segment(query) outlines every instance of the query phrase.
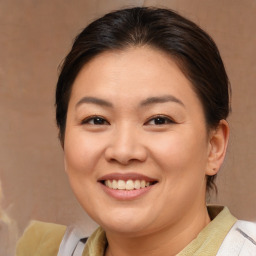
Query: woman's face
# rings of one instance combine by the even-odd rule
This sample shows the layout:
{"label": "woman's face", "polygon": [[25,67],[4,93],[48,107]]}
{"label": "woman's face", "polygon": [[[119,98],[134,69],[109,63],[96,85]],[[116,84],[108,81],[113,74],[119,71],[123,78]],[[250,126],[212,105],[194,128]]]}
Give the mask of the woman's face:
{"label": "woman's face", "polygon": [[65,167],[73,190],[80,203],[89,215],[107,231],[118,232],[130,234],[145,234],[156,231],[181,222],[189,221],[204,207],[205,197],[205,176],[209,166],[209,153],[211,144],[207,131],[202,106],[190,83],[172,59],[160,51],[147,47],[138,47],[120,51],[106,52],[96,57],[83,67],[74,82],[68,109],[66,127],[64,151],[65,155]]}

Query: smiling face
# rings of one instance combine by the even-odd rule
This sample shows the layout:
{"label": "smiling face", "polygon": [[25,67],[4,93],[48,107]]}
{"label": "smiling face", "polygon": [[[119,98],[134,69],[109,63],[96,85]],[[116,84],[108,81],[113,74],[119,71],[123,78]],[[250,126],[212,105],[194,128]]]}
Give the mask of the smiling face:
{"label": "smiling face", "polygon": [[107,231],[140,235],[180,225],[184,225],[196,220],[205,209],[206,174],[211,164],[209,158],[211,147],[211,141],[207,130],[202,106],[190,83],[172,59],[160,51],[147,47],[137,47],[120,51],[106,52],[96,57],[84,66],[78,75],[73,85],[67,116],[64,148],[65,158],[65,167],[73,190],[80,203],[89,215]]}

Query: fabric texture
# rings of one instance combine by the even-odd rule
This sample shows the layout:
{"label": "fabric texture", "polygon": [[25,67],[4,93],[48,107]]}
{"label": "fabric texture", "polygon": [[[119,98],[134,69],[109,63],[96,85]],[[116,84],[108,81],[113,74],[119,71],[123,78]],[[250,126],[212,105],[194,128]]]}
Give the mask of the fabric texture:
{"label": "fabric texture", "polygon": [[216,206],[214,207],[208,207],[208,210],[210,217],[212,220],[198,235],[193,241],[180,252],[177,256],[192,256],[190,255],[197,256],[216,256],[217,253],[221,245],[227,234],[237,220],[234,216],[232,216],[227,207],[222,207]]}
{"label": "fabric texture", "polygon": [[[180,252],[177,256],[216,256],[218,250],[229,231],[237,220],[229,211],[226,207],[214,206],[209,206],[208,209],[209,214],[212,221],[199,233],[197,237]],[[18,243],[16,256],[56,256],[58,252],[58,249],[67,227],[61,225],[38,222],[33,222],[28,228]],[[82,256],[104,256],[105,249],[107,245],[106,235],[103,229],[100,226],[89,238],[87,242]]]}
{"label": "fabric texture", "polygon": [[58,252],[59,246],[65,233],[66,227],[61,225],[36,221],[33,221],[28,227],[19,241],[17,245],[16,254],[18,256],[56,256]]}
{"label": "fabric texture", "polygon": [[69,255],[76,256],[81,256],[84,250],[85,244],[88,238],[83,231],[83,229],[79,227],[75,226],[68,226],[65,233],[59,248],[58,255],[56,256],[71,256]]}
{"label": "fabric texture", "polygon": [[243,221],[239,220],[234,224],[229,233],[225,238],[218,252],[217,256],[232,256],[236,255],[243,256],[255,256],[256,254],[256,223],[249,222],[247,221]]}
{"label": "fabric texture", "polygon": [[[209,215],[212,220],[198,235],[196,238],[179,253],[178,252],[177,256],[216,256],[218,250],[226,236],[229,231],[234,224],[238,220],[233,216],[232,216],[227,207],[215,206],[209,206],[208,209]],[[107,243],[104,231],[99,227],[88,240],[84,251],[82,256],[104,256],[104,251],[106,247]]]}

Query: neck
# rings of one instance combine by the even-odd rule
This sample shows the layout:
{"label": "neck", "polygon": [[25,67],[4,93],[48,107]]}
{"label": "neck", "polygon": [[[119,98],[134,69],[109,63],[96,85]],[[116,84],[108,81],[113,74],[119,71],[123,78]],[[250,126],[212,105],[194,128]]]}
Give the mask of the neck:
{"label": "neck", "polygon": [[179,223],[165,227],[160,230],[148,234],[132,236],[115,233],[106,231],[106,234],[108,242],[108,247],[105,256],[129,256],[134,255],[139,256],[146,255],[151,256],[164,255],[168,255],[170,256],[178,254],[183,249],[194,239],[195,239],[200,232],[210,221],[209,215],[208,214],[207,209],[204,205],[203,209],[197,211],[194,216],[188,215],[181,219]]}

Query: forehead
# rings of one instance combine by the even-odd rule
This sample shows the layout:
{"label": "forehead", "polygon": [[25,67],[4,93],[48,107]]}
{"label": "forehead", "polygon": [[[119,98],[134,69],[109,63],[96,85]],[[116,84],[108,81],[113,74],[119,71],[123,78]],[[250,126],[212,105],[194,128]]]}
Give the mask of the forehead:
{"label": "forehead", "polygon": [[79,73],[74,82],[72,90],[71,99],[79,100],[82,95],[94,96],[96,95],[102,97],[119,97],[124,99],[132,96],[134,99],[143,97],[151,97],[156,95],[175,94],[175,96],[182,97],[189,95],[193,97],[197,97],[189,80],[184,75],[174,60],[167,54],[159,50],[146,46],[141,47],[133,47],[120,51],[107,51],[93,58],[92,60],[85,64]]}

